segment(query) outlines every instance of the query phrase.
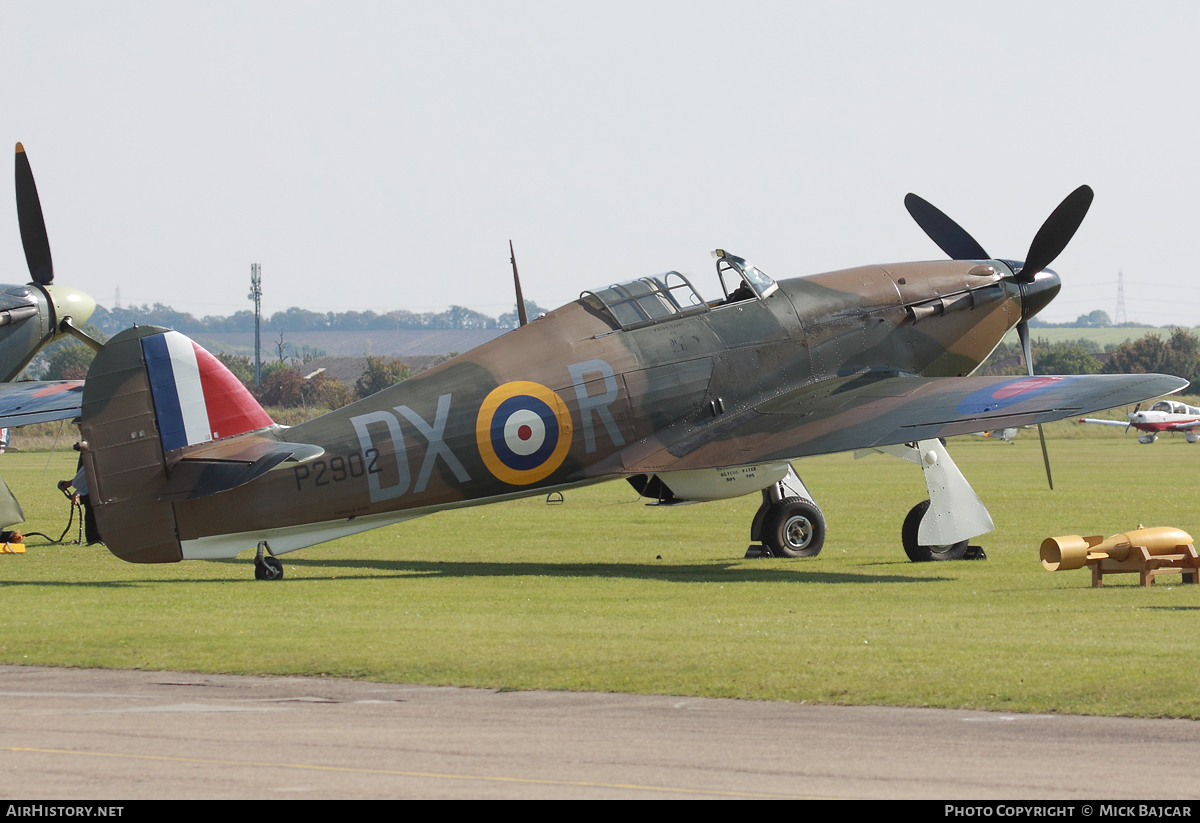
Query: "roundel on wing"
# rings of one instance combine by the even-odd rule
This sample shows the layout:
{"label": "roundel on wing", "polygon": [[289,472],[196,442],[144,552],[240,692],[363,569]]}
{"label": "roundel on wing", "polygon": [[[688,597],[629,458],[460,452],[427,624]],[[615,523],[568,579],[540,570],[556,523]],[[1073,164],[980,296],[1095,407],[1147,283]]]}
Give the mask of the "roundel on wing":
{"label": "roundel on wing", "polygon": [[505,383],[492,391],[481,404],[477,419],[477,443],[485,465],[496,478],[513,485],[527,485],[544,479],[561,465],[571,444],[572,430],[570,414],[565,404],[555,392],[539,384],[526,381]]}
{"label": "roundel on wing", "polygon": [[959,414],[978,414],[1000,410],[1037,396],[1054,389],[1065,381],[1069,382],[1072,378],[1068,376],[1029,376],[1001,382],[978,390],[965,397],[958,405],[957,410]]}

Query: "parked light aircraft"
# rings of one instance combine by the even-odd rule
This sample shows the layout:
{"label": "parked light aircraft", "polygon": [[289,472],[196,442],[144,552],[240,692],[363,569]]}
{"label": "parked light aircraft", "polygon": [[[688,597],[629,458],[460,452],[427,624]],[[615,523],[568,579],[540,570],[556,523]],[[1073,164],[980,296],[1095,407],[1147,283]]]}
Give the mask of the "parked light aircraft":
{"label": "parked light aircraft", "polygon": [[[905,200],[916,221],[952,260],[875,265],[777,281],[744,259],[720,250],[714,253],[722,297],[705,301],[687,276],[674,272],[604,286],[497,339],[342,409],[290,428],[278,427],[222,364],[182,334],[159,327],[139,327],[119,333],[99,350],[84,387],[80,446],[98,536],[116,556],[131,562],[169,562],[197,558],[230,558],[256,545],[256,577],[282,577],[278,554],[443,510],[545,493],[621,477],[644,496],[663,504],[731,498],[760,490],[763,500],[750,526],[751,537],[777,556],[815,556],[826,538],[823,515],[789,461],[804,456],[861,449],[889,452],[922,466],[930,496],[912,509],[902,529],[902,543],[912,559],[962,558],[968,539],[993,529],[989,514],[937,438],[1049,421],[1178,391],[1188,381],[1164,375],[971,377],[1009,329],[1017,326],[1029,362],[1028,321],[1058,293],[1061,279],[1047,267],[1068,243],[1089,208],[1093,193],[1085,185],[1066,198],[1038,231],[1023,262],[991,258],[960,226],[914,194]],[[636,268],[638,262],[614,257],[613,267]]]}
{"label": "parked light aircraft", "polygon": [[1148,411],[1140,411],[1140,405],[1127,415],[1127,423],[1113,420],[1090,418],[1081,418],[1078,422],[1083,423],[1125,427],[1126,431],[1131,427],[1143,432],[1138,438],[1138,443],[1151,444],[1157,440],[1160,433],[1184,433],[1188,443],[1195,443],[1200,440],[1200,434],[1195,430],[1200,429],[1200,408],[1188,405],[1178,401],[1168,399],[1155,402]]}

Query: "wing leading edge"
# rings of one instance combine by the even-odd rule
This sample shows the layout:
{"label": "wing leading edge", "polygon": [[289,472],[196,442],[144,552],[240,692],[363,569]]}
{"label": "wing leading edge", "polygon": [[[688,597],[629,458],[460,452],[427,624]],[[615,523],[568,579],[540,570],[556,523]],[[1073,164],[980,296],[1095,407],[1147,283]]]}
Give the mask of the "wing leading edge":
{"label": "wing leading edge", "polygon": [[1159,374],[996,377],[927,378],[875,373],[824,381],[719,417],[702,427],[678,425],[622,451],[621,460],[624,471],[639,472],[721,467],[795,458],[1047,422],[1142,401],[1181,390],[1189,384],[1185,379]]}

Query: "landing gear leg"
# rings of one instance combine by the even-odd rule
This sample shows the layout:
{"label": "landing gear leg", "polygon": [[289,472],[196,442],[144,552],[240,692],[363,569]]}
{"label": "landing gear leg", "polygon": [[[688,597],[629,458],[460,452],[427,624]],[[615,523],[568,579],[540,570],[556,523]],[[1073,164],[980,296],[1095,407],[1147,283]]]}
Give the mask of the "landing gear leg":
{"label": "landing gear leg", "polygon": [[885,452],[917,464],[922,467],[930,499],[920,503],[909,512],[902,529],[902,543],[908,557],[915,562],[984,557],[982,551],[968,545],[968,539],[994,530],[994,525],[987,510],[938,439],[875,448],[874,451]]}
{"label": "landing gear leg", "polygon": [[273,554],[269,554],[270,550],[266,540],[258,543],[255,561],[255,580],[281,580],[284,574],[282,564]]}
{"label": "landing gear leg", "polygon": [[762,542],[749,546],[745,557],[814,557],[821,551],[825,537],[826,525],[822,512],[812,500],[809,492],[790,465],[788,474],[780,481],[762,491],[763,501],[751,525],[751,540]]}

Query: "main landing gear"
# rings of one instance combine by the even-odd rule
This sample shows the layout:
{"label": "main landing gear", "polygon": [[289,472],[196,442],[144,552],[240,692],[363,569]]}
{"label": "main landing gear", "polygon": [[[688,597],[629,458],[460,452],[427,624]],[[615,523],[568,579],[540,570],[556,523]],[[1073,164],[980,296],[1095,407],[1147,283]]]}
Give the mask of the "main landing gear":
{"label": "main landing gear", "polygon": [[265,540],[258,543],[255,559],[255,580],[281,580],[284,575],[282,562],[270,552],[270,548]]}
{"label": "main landing gear", "polygon": [[914,562],[966,559],[987,559],[981,548],[969,545],[969,539],[994,530],[994,525],[985,507],[952,459],[941,441],[936,439],[882,447],[856,453],[856,458],[872,451],[887,453],[921,465],[930,499],[917,504],[907,515],[901,530],[902,545],[908,558]]}
{"label": "main landing gear", "polygon": [[751,529],[751,540],[761,541],[761,545],[750,545],[745,557],[813,557],[819,554],[824,544],[826,529],[825,519],[820,509],[812,500],[812,496],[790,465],[788,474],[780,481],[762,491],[763,501],[754,518]]}
{"label": "main landing gear", "polygon": [[[994,526],[989,514],[940,441],[936,439],[864,450],[855,454],[856,458],[875,452],[891,454],[922,466],[930,499],[918,503],[908,514],[901,529],[901,542],[907,557],[914,562],[987,558],[981,548],[969,545],[969,539],[993,530]],[[763,499],[751,525],[751,541],[760,541],[747,549],[746,557],[814,557],[821,551],[825,538],[826,524],[820,509],[791,466],[783,479],[762,491]]]}
{"label": "main landing gear", "polygon": [[968,550],[968,541],[964,539],[955,543],[944,545],[920,545],[918,534],[922,520],[931,505],[931,501],[925,500],[913,507],[905,518],[901,533],[903,549],[911,562],[920,562],[962,559]]}

